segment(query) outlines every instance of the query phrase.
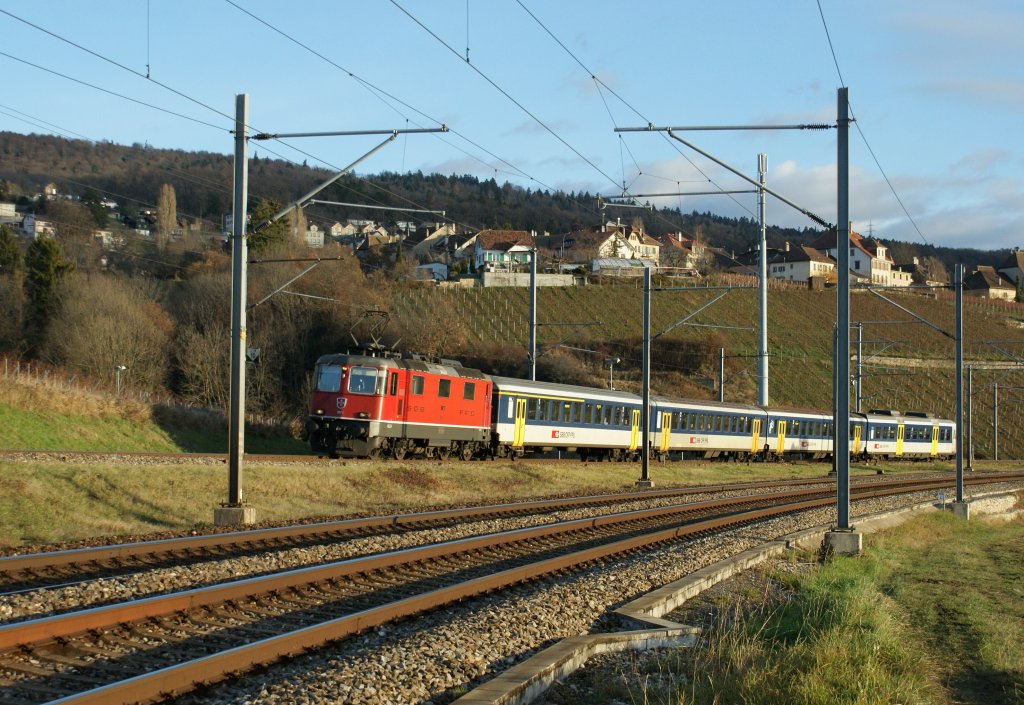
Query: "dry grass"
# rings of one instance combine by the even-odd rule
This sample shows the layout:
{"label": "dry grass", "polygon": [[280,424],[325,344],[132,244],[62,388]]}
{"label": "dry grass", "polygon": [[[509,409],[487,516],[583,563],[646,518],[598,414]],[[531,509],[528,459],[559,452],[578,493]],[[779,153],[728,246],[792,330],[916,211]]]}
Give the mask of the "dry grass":
{"label": "dry grass", "polygon": [[58,412],[102,418],[120,417],[135,423],[149,423],[152,419],[149,405],[127,397],[118,398],[108,392],[92,391],[71,385],[56,377],[45,379],[24,375],[6,377],[0,388],[0,404],[26,411],[39,413]]}
{"label": "dry grass", "polygon": [[[243,467],[243,498],[256,507],[259,521],[283,521],[350,514],[387,514],[431,506],[505,502],[547,496],[605,493],[632,489],[641,469],[637,464],[600,463],[448,462],[345,462],[278,465],[250,462]],[[61,542],[117,534],[138,534],[166,530],[182,531],[210,524],[214,508],[227,499],[227,468],[223,465],[150,464],[139,466],[110,463],[71,464],[54,462],[22,463],[0,462],[0,545]],[[828,468],[822,465],[674,463],[652,465],[651,476],[658,487],[721,483],[778,477],[822,477]]]}

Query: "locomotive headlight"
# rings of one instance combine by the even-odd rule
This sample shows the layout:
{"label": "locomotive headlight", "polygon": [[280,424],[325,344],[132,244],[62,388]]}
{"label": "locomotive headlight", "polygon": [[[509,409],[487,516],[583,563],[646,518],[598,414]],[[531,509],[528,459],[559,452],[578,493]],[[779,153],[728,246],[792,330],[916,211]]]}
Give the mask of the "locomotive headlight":
{"label": "locomotive headlight", "polygon": [[325,412],[321,409],[317,409],[315,413],[318,415],[323,415],[324,413]]}
{"label": "locomotive headlight", "polygon": [[367,412],[363,411],[364,412],[357,412],[356,417],[361,419],[365,419],[369,418],[369,414]]}

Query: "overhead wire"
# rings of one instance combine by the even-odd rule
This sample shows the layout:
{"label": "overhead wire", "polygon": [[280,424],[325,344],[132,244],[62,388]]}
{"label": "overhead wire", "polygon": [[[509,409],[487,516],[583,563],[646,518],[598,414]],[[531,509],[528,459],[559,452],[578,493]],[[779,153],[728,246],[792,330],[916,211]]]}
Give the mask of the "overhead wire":
{"label": "overhead wire", "polygon": [[[618,185],[615,179],[609,175],[595,163],[571,144],[518,100],[474,64],[467,64],[471,69],[521,110],[558,141],[570,150],[613,185]],[[456,50],[432,30],[395,0],[389,0],[393,5],[455,56],[460,56]]]}
{"label": "overhead wire", "polygon": [[[240,5],[233,0],[224,0],[230,5],[260,24],[320,59],[329,65],[345,74],[360,85],[386,106],[404,119],[410,119],[387,100],[392,101],[436,125],[441,125],[442,121],[435,118],[334,61],[329,57]],[[449,126],[449,132],[513,170],[507,173],[532,181],[551,191],[556,190],[505,159],[485,148],[454,127]],[[441,135],[431,134],[434,138],[440,140],[490,169],[494,167],[473,154],[453,144]],[[413,121],[419,128],[424,126],[420,123]]]}
{"label": "overhead wire", "polygon": [[[230,116],[161,82],[149,79],[137,71],[84,46],[4,10],[0,9],[0,13],[5,14],[35,29],[109,63],[138,77],[146,78],[155,84],[189,100],[219,115],[230,118]],[[171,115],[212,127],[219,130],[227,130],[216,125],[150,104],[130,97],[74,78],[4,53],[0,54],[80,84]],[[278,139],[277,142],[315,161],[338,171],[339,167],[293,145]],[[270,149],[263,143],[262,148],[269,153],[297,166],[296,162]],[[372,184],[376,188],[387,191],[378,185]]]}
{"label": "overhead wire", "polygon": [[[603,88],[638,117],[647,124],[652,124],[651,120],[597,76],[541,19],[526,6],[522,0],[516,0],[517,3],[530,18],[577,63],[598,86]],[[724,193],[724,188],[717,183],[702,169],[672,140],[667,135],[661,134],[662,139],[711,184]],[[756,218],[754,212],[731,194],[725,194],[741,208]],[[671,223],[673,227],[677,227],[685,232],[680,223]],[[637,165],[638,171],[642,171],[634,156],[634,161]],[[613,124],[617,127],[616,121],[612,118]]]}
{"label": "overhead wire", "polygon": [[[850,106],[850,114],[853,119],[853,124],[861,138],[884,180],[904,213],[919,236],[925,244],[930,244],[921,231],[913,217],[909,212],[881,164],[854,115],[852,106]],[[826,19],[821,4],[821,0],[816,0],[825,34],[841,86],[847,86],[841,71]]]}

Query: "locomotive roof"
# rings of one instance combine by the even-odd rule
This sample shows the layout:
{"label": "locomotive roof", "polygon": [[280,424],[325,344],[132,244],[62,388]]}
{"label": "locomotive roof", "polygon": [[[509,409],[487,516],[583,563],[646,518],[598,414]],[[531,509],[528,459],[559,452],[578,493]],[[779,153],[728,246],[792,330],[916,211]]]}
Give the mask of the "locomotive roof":
{"label": "locomotive roof", "polygon": [[390,356],[376,356],[360,354],[329,354],[319,357],[316,364],[341,365],[353,365],[392,369],[405,369],[413,371],[457,377],[476,379],[488,379],[487,375],[478,370],[464,367],[458,362],[447,360],[436,362],[423,359],[397,358]]}

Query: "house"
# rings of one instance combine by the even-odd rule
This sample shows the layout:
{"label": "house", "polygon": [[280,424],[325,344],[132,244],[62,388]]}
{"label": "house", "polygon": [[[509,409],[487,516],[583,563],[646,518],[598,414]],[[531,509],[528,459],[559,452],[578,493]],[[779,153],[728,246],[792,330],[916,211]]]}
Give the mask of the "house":
{"label": "house", "polygon": [[603,276],[626,277],[642,277],[645,269],[656,270],[657,266],[653,261],[635,258],[595,258],[591,263],[591,270],[593,274]]}
{"label": "house", "polygon": [[425,256],[433,250],[439,249],[443,250],[447,243],[448,239],[456,234],[457,229],[454,224],[441,224],[440,226],[427,231],[425,237],[414,245],[411,250],[414,256],[419,257]]}
{"label": "house", "polygon": [[125,241],[124,237],[120,235],[115,235],[113,230],[95,230],[92,234],[103,250],[115,249],[124,245]]}
{"label": "house", "polygon": [[[851,275],[857,280],[881,286],[909,286],[911,282],[911,274],[894,269],[894,262],[888,254],[888,248],[879,241],[872,239],[865,239],[851,228],[849,230],[849,267]],[[837,235],[836,230],[830,230],[813,242],[810,246],[826,253],[834,260],[838,260],[838,252],[836,247]]]}
{"label": "house", "polygon": [[1009,281],[1016,285],[1018,281],[1024,281],[1024,254],[1019,247],[1014,247],[1007,257],[996,269],[1002,275]]}
{"label": "house", "polygon": [[907,274],[909,274],[912,285],[936,287],[948,284],[947,280],[939,278],[943,275],[936,276],[918,257],[914,256],[909,263],[895,264],[894,269]]}
{"label": "house", "polygon": [[632,258],[648,260],[658,265],[660,257],[661,243],[657,240],[645,233],[642,229],[634,227],[630,227],[629,231],[621,234],[630,249]]}
{"label": "house", "polygon": [[315,223],[309,226],[305,233],[305,241],[308,247],[317,248],[321,248],[324,246],[325,238],[325,231],[321,230]]}
{"label": "house", "polygon": [[588,265],[593,259],[600,257],[627,257],[627,246],[617,233],[608,233],[599,228],[584,230],[579,230],[564,234],[548,235],[538,240],[538,248],[544,250],[547,258],[562,265],[575,267]]}
{"label": "house", "polygon": [[441,282],[446,281],[448,277],[448,266],[442,263],[429,263],[417,266],[414,272],[414,278],[421,280]]}
{"label": "house", "polygon": [[45,236],[53,236],[55,230],[55,226],[53,222],[39,218],[33,213],[26,214],[22,222],[22,229],[26,235],[34,239]]}
{"label": "house", "polygon": [[971,296],[1013,301],[1016,296],[1016,286],[992,266],[981,265],[971,274],[964,279],[963,286],[963,294]]}
{"label": "house", "polygon": [[473,261],[476,271],[497,271],[504,270],[511,271],[518,266],[524,266],[529,264],[531,253],[536,246],[534,237],[526,231],[508,230],[483,230],[478,233],[475,242]]}
{"label": "house", "polygon": [[828,277],[835,272],[835,262],[825,254],[809,246],[801,245],[792,248],[787,241],[783,250],[773,255],[768,264],[768,278],[806,282],[812,277]]}

